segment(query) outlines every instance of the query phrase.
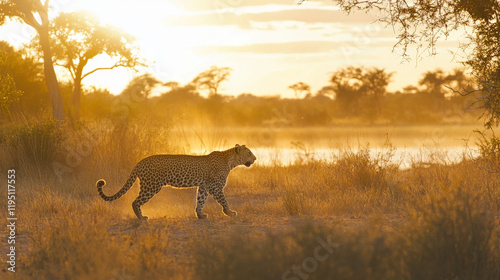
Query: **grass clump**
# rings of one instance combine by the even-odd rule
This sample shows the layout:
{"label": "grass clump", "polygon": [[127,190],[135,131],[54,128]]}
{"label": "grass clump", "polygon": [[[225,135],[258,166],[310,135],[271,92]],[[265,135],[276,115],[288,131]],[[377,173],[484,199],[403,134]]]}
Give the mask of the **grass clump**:
{"label": "grass clump", "polygon": [[338,184],[348,188],[353,188],[365,191],[369,191],[380,192],[388,187],[388,176],[398,168],[388,163],[393,155],[393,151],[391,150],[378,154],[378,156],[374,158],[370,155],[370,149],[361,149],[356,152],[350,150],[346,150],[341,153],[336,161],[334,167],[337,174],[333,179]]}
{"label": "grass clump", "polygon": [[61,147],[64,140],[64,135],[55,120],[48,120],[41,122],[37,122],[24,126],[16,127],[2,132],[4,143],[2,143],[10,152],[17,161],[17,164],[26,165],[33,165],[39,167],[47,166],[56,159],[57,154]]}
{"label": "grass clump", "polygon": [[286,177],[285,183],[279,191],[282,203],[284,208],[289,215],[306,214],[308,209],[306,203],[307,199],[303,189],[302,191],[299,185],[295,183],[290,182],[289,178]]}

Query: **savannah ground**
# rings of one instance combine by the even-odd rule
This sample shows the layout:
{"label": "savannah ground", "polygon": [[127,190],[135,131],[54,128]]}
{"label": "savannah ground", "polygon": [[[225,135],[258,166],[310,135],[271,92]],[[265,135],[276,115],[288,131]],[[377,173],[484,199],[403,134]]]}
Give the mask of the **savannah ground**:
{"label": "savannah ground", "polygon": [[[194,129],[170,127],[156,123],[138,122],[112,127],[105,123],[86,124],[78,129],[57,129],[51,121],[22,128],[5,128],[2,141],[1,164],[5,182],[8,169],[16,169],[16,273],[7,271],[8,265],[4,261],[0,278],[5,279],[498,279],[500,275],[500,199],[498,164],[498,143],[484,143],[480,158],[471,158],[466,151],[461,162],[453,164],[419,164],[416,159],[412,168],[403,170],[394,162],[395,149],[390,137],[400,146],[404,135],[411,135],[406,139],[431,138],[429,131],[456,132],[460,127],[437,126],[409,128],[323,128],[309,131],[323,134],[322,141],[334,143],[356,130],[365,131],[345,141],[340,153],[327,158],[310,158],[304,154],[290,165],[282,165],[279,160],[254,164],[251,168],[239,167],[231,172],[225,191],[230,207],[239,213],[234,220],[224,216],[218,204],[210,197],[204,209],[209,216],[207,220],[197,220],[194,211],[196,190],[165,188],[141,209],[150,220],[141,223],[134,215],[130,205],[139,192],[138,181],[126,195],[111,203],[105,202],[98,195],[94,184],[102,177],[108,182],[104,190],[108,195],[114,193],[122,186],[136,162],[147,155],[159,153],[186,153],[230,148],[236,143],[256,146],[253,129]],[[305,141],[299,136],[309,133],[307,129],[275,130],[274,139],[278,144]],[[6,256],[9,231],[1,226],[2,256]],[[368,141],[384,143],[386,149],[377,153],[369,152]],[[7,190],[0,200],[4,207],[0,214],[3,221],[7,220]],[[437,150],[426,149],[436,160],[445,156]]]}

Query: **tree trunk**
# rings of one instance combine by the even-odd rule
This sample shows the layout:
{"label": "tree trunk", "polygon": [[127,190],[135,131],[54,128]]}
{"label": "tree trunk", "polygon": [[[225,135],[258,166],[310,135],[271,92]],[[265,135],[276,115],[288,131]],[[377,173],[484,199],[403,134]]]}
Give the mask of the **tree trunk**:
{"label": "tree trunk", "polygon": [[75,70],[74,80],[74,84],[73,93],[71,99],[71,113],[72,121],[78,121],[79,119],[79,112],[81,96],[81,82],[83,78],[83,70],[89,60],[82,58],[79,62]]}
{"label": "tree trunk", "polygon": [[[54,69],[52,57],[50,49],[49,38],[49,21],[48,16],[49,0],[46,0],[44,5],[39,1],[13,0],[20,12],[19,17],[27,24],[34,28],[38,33],[40,37],[40,44],[43,52],[44,68],[44,73],[45,79],[51,102],[53,117],[58,120],[64,121],[64,115],[61,95],[56,75]],[[41,22],[40,24],[33,14],[34,10],[40,17]]]}
{"label": "tree trunk", "polygon": [[51,101],[53,117],[58,120],[64,121],[64,116],[62,99],[57,78],[54,69],[52,57],[50,49],[49,41],[48,36],[48,27],[43,24],[39,32],[40,38],[40,44],[42,48],[43,53],[44,67],[44,71],[45,79]]}

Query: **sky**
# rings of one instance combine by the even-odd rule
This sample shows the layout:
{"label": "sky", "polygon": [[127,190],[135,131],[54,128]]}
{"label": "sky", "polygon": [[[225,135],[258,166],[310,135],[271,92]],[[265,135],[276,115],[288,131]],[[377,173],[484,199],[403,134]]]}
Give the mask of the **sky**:
{"label": "sky", "polygon": [[[376,14],[357,13],[348,15],[338,9],[332,1],[307,1],[298,6],[296,0],[143,0],[52,0],[50,17],[55,17],[60,11],[88,10],[96,14],[103,23],[114,25],[135,36],[141,55],[151,67],[138,73],[123,69],[98,72],[83,79],[83,85],[105,88],[118,95],[133,77],[147,71],[152,73],[162,81],[176,81],[182,84],[188,83],[199,73],[213,65],[233,68],[230,80],[223,84],[220,93],[235,95],[250,93],[258,95],[281,95],[287,97],[295,96],[288,86],[298,82],[308,83],[313,93],[326,86],[332,73],[342,67],[351,66],[378,67],[395,73],[388,90],[395,91],[409,85],[416,85],[423,72],[439,68],[448,71],[461,66],[460,61],[453,53],[459,46],[460,38],[451,36],[438,44],[435,56],[423,55],[421,59],[405,62],[401,55],[401,49],[392,49],[397,40],[392,27],[375,22]],[[31,27],[16,22],[12,22],[0,27],[0,40],[5,40],[18,47],[29,41],[34,32]],[[91,67],[111,63],[101,56],[87,66]],[[61,68],[58,75],[61,80],[67,76]],[[410,55],[416,56],[416,47],[410,48]]]}

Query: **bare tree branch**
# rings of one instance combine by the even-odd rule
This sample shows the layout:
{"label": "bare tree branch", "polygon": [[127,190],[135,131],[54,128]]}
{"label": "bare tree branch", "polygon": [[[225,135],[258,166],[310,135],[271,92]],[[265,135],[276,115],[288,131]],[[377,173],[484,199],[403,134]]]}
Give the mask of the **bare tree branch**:
{"label": "bare tree branch", "polygon": [[105,70],[110,70],[114,69],[118,67],[130,67],[125,63],[121,63],[119,62],[109,67],[102,67],[96,68],[90,71],[83,75],[82,76],[82,80],[86,77],[98,71]]}

